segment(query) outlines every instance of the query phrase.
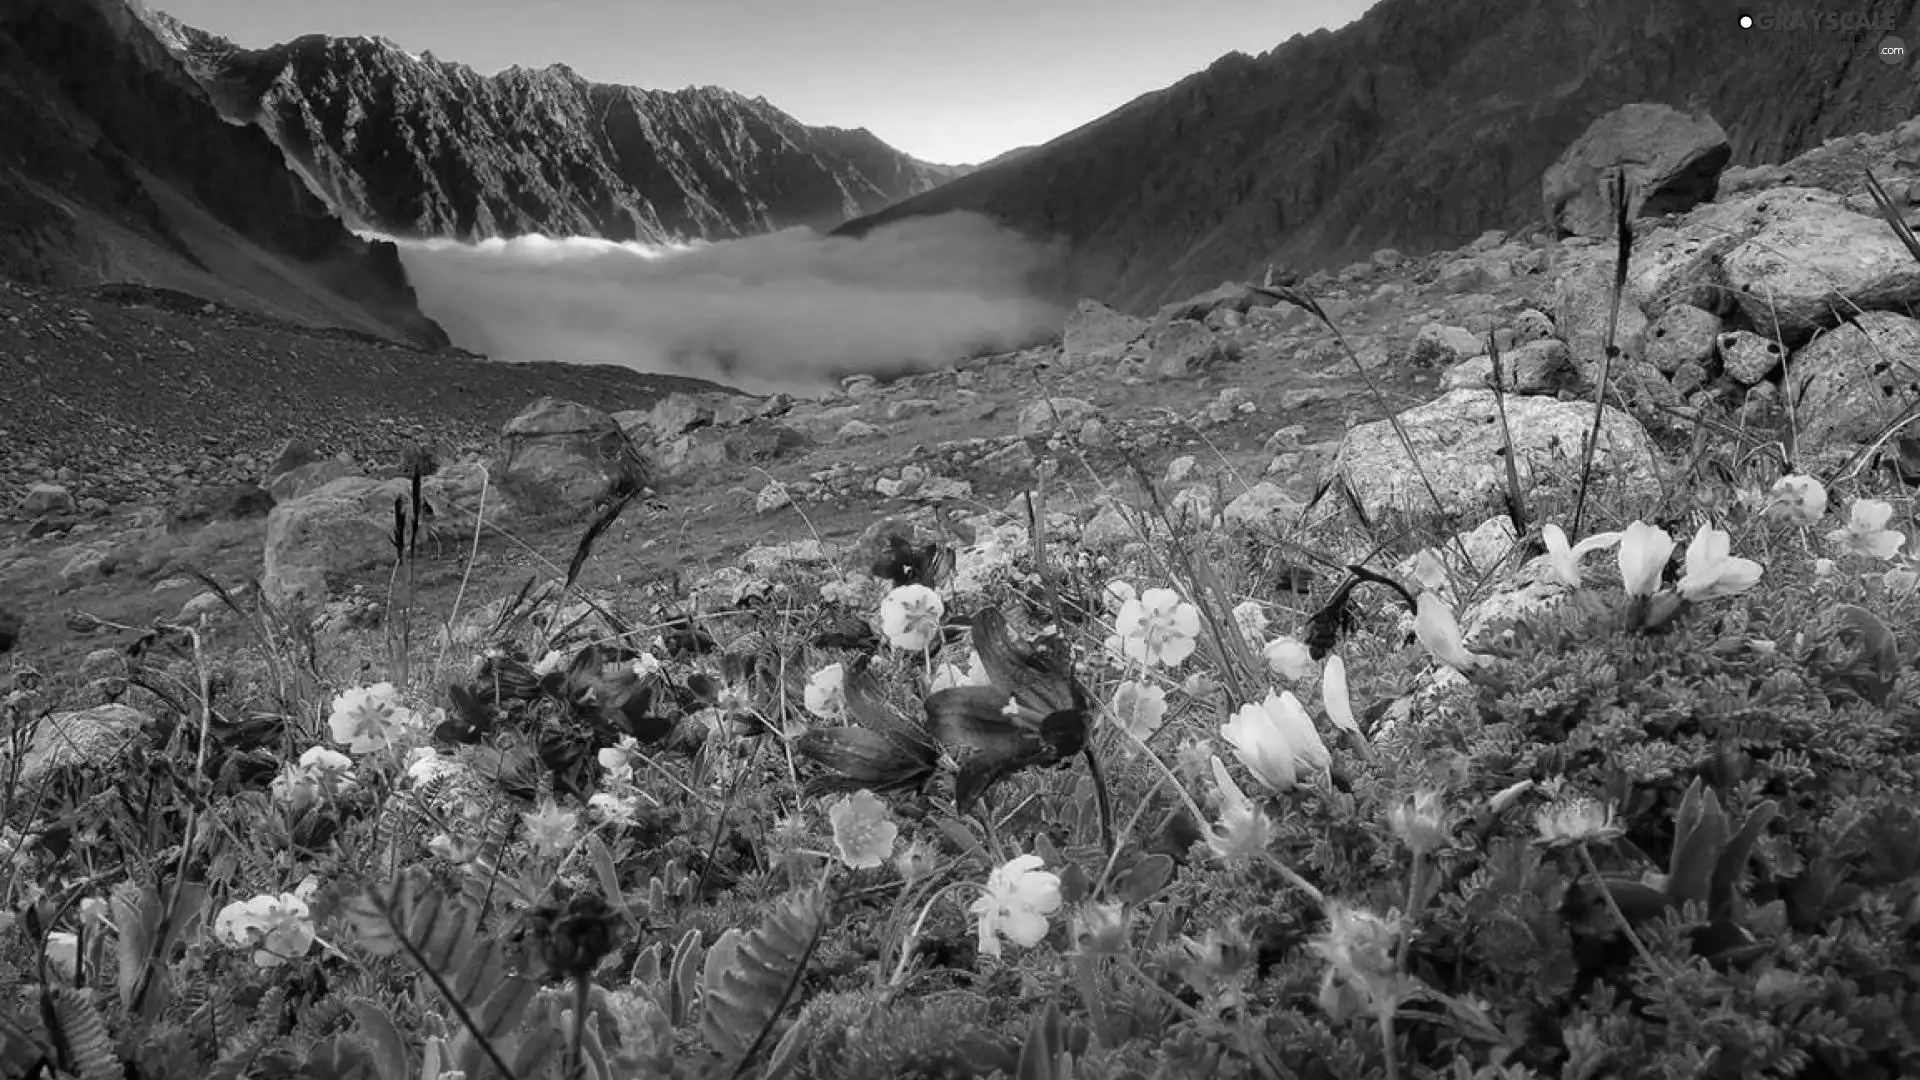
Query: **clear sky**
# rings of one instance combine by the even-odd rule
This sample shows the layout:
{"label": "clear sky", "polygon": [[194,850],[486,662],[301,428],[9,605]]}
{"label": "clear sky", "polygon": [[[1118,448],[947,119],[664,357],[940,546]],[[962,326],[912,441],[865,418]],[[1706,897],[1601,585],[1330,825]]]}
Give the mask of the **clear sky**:
{"label": "clear sky", "polygon": [[1234,50],[1258,55],[1298,33],[1342,26],[1362,14],[1374,0],[145,0],[195,26],[255,48],[310,33],[387,37],[401,46],[490,73],[515,64],[535,68],[563,62],[588,79],[662,89],[714,84],[767,100],[805,123],[867,128],[892,145],[927,161],[970,164],[1062,134],[1146,92],[1168,85]]}

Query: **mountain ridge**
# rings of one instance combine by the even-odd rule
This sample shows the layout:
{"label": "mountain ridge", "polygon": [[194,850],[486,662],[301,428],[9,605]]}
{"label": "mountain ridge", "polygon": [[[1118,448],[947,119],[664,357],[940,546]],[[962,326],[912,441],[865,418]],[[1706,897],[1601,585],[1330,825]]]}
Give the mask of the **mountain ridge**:
{"label": "mountain ridge", "polygon": [[[1539,180],[1547,165],[1592,121],[1618,105],[1644,100],[1707,111],[1729,131],[1738,164],[1785,160],[1830,136],[1891,126],[1914,112],[1920,96],[1909,71],[1880,63],[1869,47],[1836,34],[1739,31],[1739,0],[1704,0],[1684,7],[1647,0],[1382,0],[1348,26],[1296,36],[1257,56],[1237,52],[1034,149],[839,227],[841,235],[859,235],[885,222],[955,210],[974,210],[1032,236],[1062,238],[1072,254],[1057,286],[1063,299],[1087,295],[1139,312],[1279,264],[1302,270],[1332,268],[1386,246],[1417,253],[1457,246],[1488,228],[1518,228],[1541,216]],[[1915,0],[1875,5],[1912,39]]]}
{"label": "mountain ridge", "polygon": [[328,201],[362,228],[398,238],[446,238],[468,241],[530,234],[591,236],[650,244],[731,238],[799,226],[826,229],[947,181],[963,170],[922,162],[889,146],[865,129],[805,125],[765,100],[715,86],[660,90],[593,82],[561,62],[536,69],[517,65],[486,76],[465,64],[411,52],[378,38],[308,35],[261,49],[246,48],[157,12],[161,38],[231,119],[260,126]]}

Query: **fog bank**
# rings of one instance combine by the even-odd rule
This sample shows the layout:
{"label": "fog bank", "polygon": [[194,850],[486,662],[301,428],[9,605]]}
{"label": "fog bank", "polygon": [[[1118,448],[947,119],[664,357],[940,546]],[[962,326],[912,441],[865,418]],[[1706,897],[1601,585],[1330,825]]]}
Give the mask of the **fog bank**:
{"label": "fog bank", "polygon": [[456,344],[500,360],[616,364],[650,372],[697,376],[756,392],[814,389],[853,372],[893,373],[937,367],[968,355],[1019,348],[1058,331],[1067,312],[1033,294],[1028,283],[1051,266],[1056,253],[976,214],[956,213],[892,223],[859,238],[825,236],[804,227],[743,239],[665,248],[595,239],[527,237],[470,244],[448,241],[399,241],[401,257],[425,313],[443,325]]}

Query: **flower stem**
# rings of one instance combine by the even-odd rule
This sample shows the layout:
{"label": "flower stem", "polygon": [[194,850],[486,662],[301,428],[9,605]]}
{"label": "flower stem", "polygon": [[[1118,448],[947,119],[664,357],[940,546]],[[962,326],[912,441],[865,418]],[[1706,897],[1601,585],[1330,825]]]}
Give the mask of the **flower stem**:
{"label": "flower stem", "polygon": [[1427,854],[1423,851],[1414,852],[1404,916],[1405,921],[1398,944],[1395,961],[1396,971],[1405,975],[1415,919],[1415,907],[1420,901],[1424,889],[1428,868]]}
{"label": "flower stem", "polygon": [[1573,846],[1585,869],[1593,878],[1609,911],[1652,974],[1665,988],[1668,1001],[1685,1019],[1689,1027],[1698,1029],[1699,1024],[1688,1005],[1679,999],[1666,972],[1661,969],[1644,943],[1634,930],[1605,884],[1586,844],[1582,842]]}

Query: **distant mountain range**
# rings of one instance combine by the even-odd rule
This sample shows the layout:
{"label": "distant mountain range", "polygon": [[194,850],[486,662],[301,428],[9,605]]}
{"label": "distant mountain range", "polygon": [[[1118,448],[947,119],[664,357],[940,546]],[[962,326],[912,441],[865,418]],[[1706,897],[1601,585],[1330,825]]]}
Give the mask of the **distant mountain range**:
{"label": "distant mountain range", "polygon": [[[1031,235],[1064,237],[1071,253],[1058,288],[1062,299],[1090,295],[1138,311],[1212,287],[1224,279],[1254,277],[1270,262],[1303,270],[1338,265],[1388,245],[1414,254],[1455,246],[1490,228],[1514,228],[1541,217],[1540,175],[1592,120],[1624,103],[1651,101],[1707,111],[1729,131],[1737,164],[1784,160],[1833,136],[1891,127],[1915,114],[1920,92],[1912,67],[1881,62],[1876,32],[1860,39],[1817,29],[1741,30],[1737,19],[1753,5],[1729,0],[1380,0],[1357,23],[1292,39],[1259,57],[1231,53],[1203,71],[1047,143],[842,227],[855,236],[887,221],[954,210],[976,210]],[[1915,0],[1879,0],[1869,6],[1910,42],[1920,39]]]}
{"label": "distant mountain range", "polygon": [[311,36],[263,49],[250,49],[158,14],[152,22],[230,120],[256,124],[274,138],[292,164],[353,224],[395,236],[477,239],[537,233],[654,242],[737,237],[801,225],[827,229],[962,175],[965,169],[926,163],[895,150],[866,130],[806,126],[767,102],[715,87],[662,91],[590,82],[563,65],[482,75],[464,65],[412,54],[383,39]]}
{"label": "distant mountain range", "polygon": [[285,167],[281,151],[263,131],[223,122],[205,93],[126,0],[0,0],[0,274],[57,287],[132,282],[168,288],[296,322],[352,329],[429,346],[445,345],[445,334],[419,311],[392,245],[361,241]]}

